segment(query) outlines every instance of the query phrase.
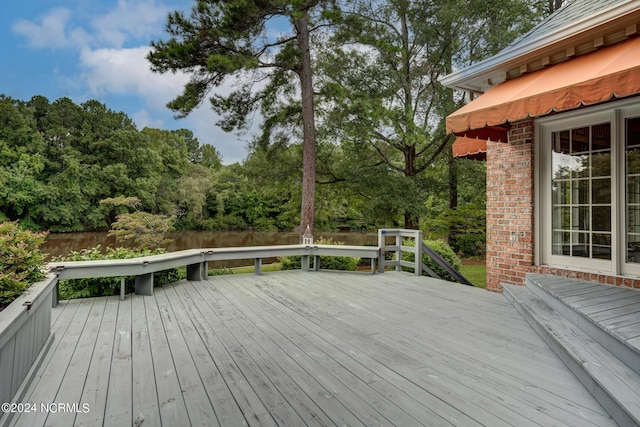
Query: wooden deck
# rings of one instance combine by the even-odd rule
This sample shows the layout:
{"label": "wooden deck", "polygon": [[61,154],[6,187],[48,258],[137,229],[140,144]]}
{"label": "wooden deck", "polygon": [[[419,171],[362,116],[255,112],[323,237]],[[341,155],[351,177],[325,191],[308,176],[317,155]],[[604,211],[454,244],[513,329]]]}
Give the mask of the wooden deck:
{"label": "wooden deck", "polygon": [[605,331],[640,354],[640,290],[617,287],[610,285],[553,279],[548,279],[539,285],[549,293],[574,310],[592,321]]}
{"label": "wooden deck", "polygon": [[[37,411],[14,417],[11,425],[156,426],[305,426],[381,426],[448,425],[471,426],[603,426],[616,425],[502,295],[402,273],[368,274],[316,272],[281,272],[261,276],[245,275],[216,276],[201,282],[182,282],[156,289],[153,296],[129,295],[124,302],[112,297],[62,302],[53,312],[54,341],[23,401],[38,405]],[[69,404],[61,410],[41,411],[40,403]]]}

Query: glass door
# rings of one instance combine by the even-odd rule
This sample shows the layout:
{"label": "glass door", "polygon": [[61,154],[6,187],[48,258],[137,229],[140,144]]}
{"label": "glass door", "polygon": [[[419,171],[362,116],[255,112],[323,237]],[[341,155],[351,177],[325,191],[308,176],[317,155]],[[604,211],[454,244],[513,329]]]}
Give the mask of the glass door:
{"label": "glass door", "polygon": [[634,118],[626,118],[624,127],[625,133],[625,142],[626,148],[625,152],[626,194],[626,204],[625,208],[626,218],[626,259],[627,263],[640,263],[640,117]]}
{"label": "glass door", "polygon": [[[612,235],[611,126],[609,122],[594,125],[552,132],[552,177],[551,181],[552,211],[552,254],[569,257],[612,260]],[[638,236],[640,241],[640,228]]]}

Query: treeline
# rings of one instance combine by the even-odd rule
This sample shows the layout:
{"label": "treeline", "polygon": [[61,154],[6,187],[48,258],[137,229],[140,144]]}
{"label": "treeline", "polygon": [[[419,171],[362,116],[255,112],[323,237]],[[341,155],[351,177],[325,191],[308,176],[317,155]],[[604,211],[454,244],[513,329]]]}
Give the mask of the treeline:
{"label": "treeline", "polygon": [[[112,205],[99,201],[120,196],[139,198],[141,211],[178,217],[175,227],[183,229],[219,230],[236,229],[281,230],[294,228],[299,224],[302,170],[301,144],[273,145],[263,148],[255,144],[244,162],[224,166],[216,147],[200,143],[189,130],[138,129],[125,113],[113,111],[94,99],[78,105],[66,97],[52,102],[40,95],[24,101],[0,95],[0,221],[18,221],[27,228],[56,232],[108,230],[120,211]],[[456,209],[451,209],[450,161],[445,154],[416,179],[410,179],[372,158],[364,148],[348,143],[338,144],[320,141],[318,145],[318,165],[316,197],[316,230],[350,229],[357,230],[402,226],[407,204],[419,215],[421,225],[429,237],[448,238],[457,251],[471,254],[481,252],[484,245],[484,163],[456,160]]]}
{"label": "treeline", "polygon": [[168,131],[148,128],[137,130],[133,121],[125,113],[112,111],[98,101],[91,100],[79,105],[65,97],[52,102],[41,96],[36,96],[25,102],[0,95],[0,220],[18,220],[29,228],[37,230],[44,229],[56,232],[108,229],[117,213],[100,205],[100,200],[121,195],[134,195],[139,198],[145,211],[156,213],[167,212],[198,216],[198,203],[204,204],[206,194],[199,181],[208,182],[212,172],[221,168],[220,156],[214,147],[207,145],[201,146],[189,130]]}

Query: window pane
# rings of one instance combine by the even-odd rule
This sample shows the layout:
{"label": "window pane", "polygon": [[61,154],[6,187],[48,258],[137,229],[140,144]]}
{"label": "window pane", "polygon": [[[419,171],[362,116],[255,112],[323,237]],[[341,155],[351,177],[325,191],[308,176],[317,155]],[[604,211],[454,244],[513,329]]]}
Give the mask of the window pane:
{"label": "window pane", "polygon": [[554,183],[554,186],[552,191],[553,197],[553,203],[556,205],[569,204],[571,203],[570,192],[570,181],[559,181]]}
{"label": "window pane", "polygon": [[640,174],[640,147],[636,147],[635,149],[628,149],[626,157],[626,166],[628,175],[636,175]]}
{"label": "window pane", "polygon": [[635,146],[640,146],[640,118],[630,118],[632,119],[627,119],[626,123],[627,131],[627,139],[626,143],[628,148]]}
{"label": "window pane", "polygon": [[589,127],[583,127],[585,128],[573,129],[571,133],[571,152],[576,153],[589,152]]}
{"label": "window pane", "polygon": [[555,255],[570,255],[570,232],[555,231],[553,234],[553,242],[552,253]]}
{"label": "window pane", "polygon": [[572,181],[572,197],[570,203],[575,204],[590,204],[589,191],[589,187],[590,181],[583,179],[581,180],[576,180]]}
{"label": "window pane", "polygon": [[571,208],[568,206],[563,206],[561,207],[553,207],[553,230],[571,230]]}
{"label": "window pane", "polygon": [[591,155],[592,176],[596,177],[611,176],[611,157],[610,152],[602,152]]}
{"label": "window pane", "polygon": [[566,179],[570,178],[571,166],[571,156],[567,154],[557,153],[554,152],[552,158],[553,179]]}
{"label": "window pane", "polygon": [[640,235],[640,205],[631,205],[627,207],[627,230],[629,234],[636,234]]}
{"label": "window pane", "polygon": [[596,179],[592,180],[592,203],[597,204],[611,204],[611,178],[605,178],[603,179]]}
{"label": "window pane", "polygon": [[572,233],[572,240],[574,241],[572,245],[572,256],[581,257],[590,257],[590,241],[588,233]]}
{"label": "window pane", "polygon": [[611,231],[611,206],[593,206],[592,209],[592,220],[593,224],[592,226],[592,230],[597,231]]}
{"label": "window pane", "polygon": [[592,256],[594,258],[611,260],[611,234],[601,233],[603,234],[599,234],[593,233]]}
{"label": "window pane", "polygon": [[572,230],[588,231],[590,229],[589,206],[580,206],[572,208]]}
{"label": "window pane", "polygon": [[611,148],[610,127],[610,123],[605,123],[598,125],[592,126],[592,151],[607,150]]}
{"label": "window pane", "polygon": [[[611,207],[612,193],[611,188],[612,184],[611,127],[609,122],[585,127],[560,131],[553,134],[552,177],[552,252],[556,255],[604,259],[611,259],[612,223],[612,211]],[[640,186],[640,172],[637,184]],[[640,156],[638,170],[640,171]]]}
{"label": "window pane", "polygon": [[571,156],[571,161],[570,165],[571,175],[574,178],[588,178],[590,174],[590,157],[592,156],[582,154],[584,155],[575,155]]}
{"label": "window pane", "polygon": [[562,132],[557,132],[553,134],[553,148],[554,152],[558,153],[569,154],[570,152],[570,144],[569,131],[560,131]]}
{"label": "window pane", "polygon": [[627,262],[634,263],[640,263],[640,118],[631,118],[626,120],[626,186],[626,230]]}

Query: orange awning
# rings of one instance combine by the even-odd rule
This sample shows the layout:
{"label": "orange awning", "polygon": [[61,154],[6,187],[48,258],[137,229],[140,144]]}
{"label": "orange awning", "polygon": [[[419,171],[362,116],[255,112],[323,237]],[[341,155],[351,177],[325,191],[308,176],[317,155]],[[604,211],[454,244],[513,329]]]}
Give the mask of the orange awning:
{"label": "orange awning", "polygon": [[495,132],[497,126],[523,119],[576,108],[606,101],[615,98],[620,98],[640,93],[640,37],[636,37],[514,79],[508,80],[492,89],[450,115],[446,119],[447,130],[458,135],[488,137],[487,131]]}
{"label": "orange awning", "polygon": [[470,138],[466,137],[457,137],[452,146],[454,157],[463,157],[478,160],[486,160],[487,140],[483,139]]}

